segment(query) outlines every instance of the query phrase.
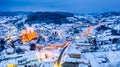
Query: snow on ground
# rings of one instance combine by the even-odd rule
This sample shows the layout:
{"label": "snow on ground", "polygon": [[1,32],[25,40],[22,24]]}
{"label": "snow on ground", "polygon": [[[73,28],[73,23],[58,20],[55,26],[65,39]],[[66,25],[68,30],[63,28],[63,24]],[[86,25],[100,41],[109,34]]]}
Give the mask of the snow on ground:
{"label": "snow on ground", "polygon": [[110,67],[108,66],[116,67],[120,65],[118,64],[120,61],[119,59],[120,57],[119,55],[120,51],[114,51],[116,52],[110,51],[108,52],[96,52],[86,53],[82,54],[84,55],[84,58],[88,59],[90,62],[92,67]]}

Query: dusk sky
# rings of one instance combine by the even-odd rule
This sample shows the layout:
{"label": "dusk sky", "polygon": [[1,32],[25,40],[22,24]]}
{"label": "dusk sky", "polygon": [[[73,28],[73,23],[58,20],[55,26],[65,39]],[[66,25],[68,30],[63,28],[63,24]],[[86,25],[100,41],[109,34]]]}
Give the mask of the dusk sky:
{"label": "dusk sky", "polygon": [[101,12],[116,11],[120,11],[120,0],[0,0],[0,11],[34,11],[32,12],[41,11],[62,11],[67,12],[82,13],[86,13],[97,12]]}

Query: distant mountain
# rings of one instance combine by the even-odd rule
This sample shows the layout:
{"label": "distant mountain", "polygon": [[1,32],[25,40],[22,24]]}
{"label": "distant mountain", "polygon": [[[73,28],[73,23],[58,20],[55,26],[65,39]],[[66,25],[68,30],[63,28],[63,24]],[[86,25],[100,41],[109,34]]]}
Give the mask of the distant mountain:
{"label": "distant mountain", "polygon": [[105,13],[101,13],[96,16],[96,17],[101,18],[113,16],[120,16],[120,12],[103,12]]}
{"label": "distant mountain", "polygon": [[0,11],[0,16],[14,16],[21,15],[25,15],[30,13],[32,12],[28,12],[18,11],[15,12],[7,11],[4,12]]}
{"label": "distant mountain", "polygon": [[36,23],[53,23],[57,24],[68,23],[73,23],[66,19],[68,17],[73,17],[74,15],[75,14],[64,12],[36,12],[34,13],[29,14],[25,22],[25,23],[29,24]]}

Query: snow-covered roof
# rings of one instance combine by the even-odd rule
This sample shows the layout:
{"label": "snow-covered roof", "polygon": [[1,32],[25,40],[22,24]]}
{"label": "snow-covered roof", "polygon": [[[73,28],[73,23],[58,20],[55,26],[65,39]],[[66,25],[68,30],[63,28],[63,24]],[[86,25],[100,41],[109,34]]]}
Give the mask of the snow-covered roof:
{"label": "snow-covered roof", "polygon": [[64,62],[80,62],[89,63],[88,60],[84,59],[73,58],[69,57],[69,54],[64,60]]}
{"label": "snow-covered roof", "polygon": [[81,52],[74,47],[70,47],[66,53],[69,54],[81,54]]}

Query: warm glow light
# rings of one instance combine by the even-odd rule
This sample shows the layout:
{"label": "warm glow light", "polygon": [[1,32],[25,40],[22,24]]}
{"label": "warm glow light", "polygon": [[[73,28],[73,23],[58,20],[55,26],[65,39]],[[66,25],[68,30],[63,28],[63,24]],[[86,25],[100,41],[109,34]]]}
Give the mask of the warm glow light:
{"label": "warm glow light", "polygon": [[62,66],[57,64],[56,62],[54,65],[54,67],[62,67]]}
{"label": "warm glow light", "polygon": [[37,51],[36,50],[36,55],[38,60],[41,61],[39,52]]}
{"label": "warm glow light", "polygon": [[21,37],[22,35],[22,40],[21,40],[24,45],[27,41],[30,41],[35,38],[38,38],[38,36],[35,32],[33,28],[29,27],[30,28],[26,28],[24,31],[23,29],[20,35]]}
{"label": "warm glow light", "polygon": [[66,42],[65,46],[69,46],[71,42],[69,41],[70,42]]}
{"label": "warm glow light", "polygon": [[82,37],[86,37],[90,32],[92,28],[93,27],[89,27],[86,32],[82,35]]}
{"label": "warm glow light", "polygon": [[101,26],[105,24],[104,23],[100,23],[94,26],[90,26],[87,30],[80,38],[82,38],[88,36],[88,35],[91,31],[93,29]]}
{"label": "warm glow light", "polygon": [[36,51],[36,55],[39,61],[55,61],[57,59],[58,53],[53,51],[43,50],[39,51]]}

